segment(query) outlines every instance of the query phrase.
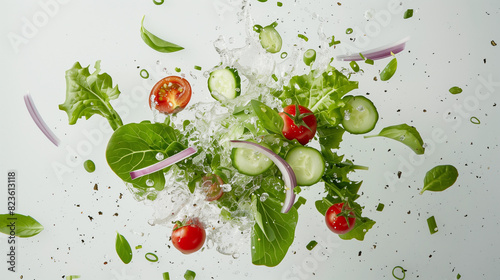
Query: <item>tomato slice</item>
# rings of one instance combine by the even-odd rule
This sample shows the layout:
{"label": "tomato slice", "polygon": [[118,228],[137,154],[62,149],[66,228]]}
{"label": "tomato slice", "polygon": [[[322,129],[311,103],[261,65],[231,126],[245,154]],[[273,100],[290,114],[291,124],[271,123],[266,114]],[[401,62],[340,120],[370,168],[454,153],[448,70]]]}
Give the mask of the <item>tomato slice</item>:
{"label": "tomato slice", "polygon": [[202,184],[201,186],[206,195],[206,199],[207,201],[211,201],[219,199],[223,194],[223,190],[221,187],[224,183],[223,179],[219,176],[214,174],[210,174],[208,175],[203,177],[202,180]]}
{"label": "tomato slice", "polygon": [[190,83],[186,79],[176,76],[169,76],[162,79],[156,83],[151,92],[149,98],[149,102],[150,108],[154,108],[160,112],[165,114],[169,114],[176,113],[182,110],[186,107],[189,102],[191,98],[192,92]]}

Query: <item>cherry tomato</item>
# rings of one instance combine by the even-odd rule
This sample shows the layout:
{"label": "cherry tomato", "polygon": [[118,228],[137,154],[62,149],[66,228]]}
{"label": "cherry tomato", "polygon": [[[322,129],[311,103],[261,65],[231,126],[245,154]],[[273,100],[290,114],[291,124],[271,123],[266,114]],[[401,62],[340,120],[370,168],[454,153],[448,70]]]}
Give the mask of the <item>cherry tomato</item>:
{"label": "cherry tomato", "polygon": [[202,182],[201,186],[206,195],[206,199],[207,201],[211,201],[219,199],[223,194],[223,191],[221,187],[224,183],[223,179],[219,176],[214,174],[208,174],[202,178]]}
{"label": "cherry tomato", "polygon": [[325,219],[327,227],[333,232],[337,234],[344,234],[348,232],[353,229],[356,221],[355,215],[351,208],[343,203],[338,203],[331,206],[327,211],[325,215]]}
{"label": "cherry tomato", "polygon": [[191,98],[192,92],[190,84],[186,79],[176,76],[169,76],[162,79],[156,83],[151,92],[149,98],[149,104],[151,108],[154,108],[160,112],[166,114],[176,113],[184,109],[189,102]]}
{"label": "cherry tomato", "polygon": [[316,118],[312,112],[307,108],[303,106],[299,105],[292,105],[285,106],[283,112],[279,113],[284,121],[283,132],[284,137],[290,140],[297,139],[297,141],[303,145],[307,144],[314,136],[316,132],[317,124]]}
{"label": "cherry tomato", "polygon": [[171,240],[175,248],[179,250],[182,254],[190,254],[195,252],[199,250],[203,245],[205,241],[206,237],[206,233],[204,228],[201,223],[196,220],[190,220],[184,224],[180,222],[176,222],[171,235]]}

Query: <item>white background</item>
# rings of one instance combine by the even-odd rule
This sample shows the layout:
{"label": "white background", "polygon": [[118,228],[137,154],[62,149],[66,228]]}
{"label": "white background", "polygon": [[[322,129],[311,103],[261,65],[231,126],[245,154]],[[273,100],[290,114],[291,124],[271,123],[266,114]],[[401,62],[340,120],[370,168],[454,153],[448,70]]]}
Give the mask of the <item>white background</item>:
{"label": "white background", "polygon": [[[125,123],[153,119],[147,104],[147,94],[156,79],[143,80],[139,75],[140,68],[174,74],[178,66],[195,88],[192,103],[211,100],[203,72],[194,70],[196,64],[207,70],[221,61],[212,44],[220,36],[232,41],[235,47],[241,46],[247,35],[247,28],[236,15],[242,8],[241,0],[187,1],[166,0],[160,7],[149,1],[11,1],[1,9],[0,42],[1,49],[0,120],[1,125],[0,170],[0,213],[6,212],[7,170],[18,170],[18,212],[35,217],[46,229],[33,238],[18,240],[16,273],[9,272],[6,265],[7,235],[0,235],[0,279],[60,279],[65,275],[81,275],[82,279],[161,279],[162,272],[169,271],[172,279],[182,279],[186,268],[195,271],[198,279],[390,279],[392,268],[400,264],[407,270],[406,279],[456,279],[457,272],[465,279],[497,279],[500,247],[497,237],[500,229],[498,200],[500,115],[497,104],[500,100],[499,46],[492,46],[491,41],[500,42],[498,1],[341,1],[283,1],[283,7],[277,7],[275,0],[264,3],[251,0],[250,13],[255,22],[264,26],[276,20],[284,42],[284,52],[299,48],[318,48],[318,29],[343,42],[331,55],[362,51],[411,37],[404,51],[398,55],[398,71],[388,83],[372,80],[389,60],[376,61],[373,67],[362,65],[366,73],[352,77],[361,83],[355,94],[369,93],[381,116],[375,132],[388,125],[407,123],[416,126],[427,144],[426,156],[417,157],[405,146],[388,139],[346,135],[340,151],[358,164],[369,166],[370,170],[356,173],[352,179],[363,179],[361,203],[366,206],[364,214],[377,222],[362,242],[341,240],[326,229],[322,217],[314,208],[314,200],[320,197],[321,188],[306,190],[307,204],[301,207],[295,241],[282,263],[272,268],[251,265],[250,244],[237,260],[210,250],[186,256],[167,246],[170,228],[148,225],[153,211],[147,205],[137,202],[106,164],[104,153],[107,141],[111,134],[106,121],[97,116],[70,126],[65,113],[57,108],[65,99],[65,73],[77,60],[85,67],[100,59],[102,71],[110,74],[123,93],[116,105]],[[419,194],[426,171],[439,164],[454,164],[461,174],[455,185],[444,192]],[[186,48],[182,52],[159,54],[144,44],[139,35],[140,21],[144,14],[147,28],[157,35]],[[31,93],[40,114],[62,142],[58,148],[47,140],[32,121],[24,104],[23,95]],[[133,247],[142,244],[129,265],[123,264],[116,255],[114,245],[116,230],[125,235]],[[431,236],[425,221],[434,215],[440,231]],[[81,163],[91,158],[97,165],[96,173],[86,173]],[[160,262],[150,263],[144,257],[145,252],[156,252]],[[457,96],[447,91],[454,85],[465,90]],[[309,252],[304,246],[313,239],[320,244]],[[414,8],[413,18],[403,20],[403,12]],[[379,202],[386,204],[383,212],[374,211]],[[298,32],[310,37],[307,43],[297,37]],[[478,125],[469,122],[473,115],[482,122]],[[332,64],[339,68],[349,65],[337,61]],[[355,29],[353,35],[344,34],[348,27]],[[367,11],[375,16],[366,18]],[[75,150],[80,155],[72,159]]]}

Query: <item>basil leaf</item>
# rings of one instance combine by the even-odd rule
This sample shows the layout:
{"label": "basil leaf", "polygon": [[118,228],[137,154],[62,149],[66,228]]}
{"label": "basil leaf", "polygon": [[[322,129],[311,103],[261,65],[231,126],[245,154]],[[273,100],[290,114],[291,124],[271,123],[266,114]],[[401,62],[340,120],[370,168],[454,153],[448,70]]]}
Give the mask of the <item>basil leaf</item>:
{"label": "basil leaf", "polygon": [[132,259],[132,250],[130,245],[123,235],[121,235],[117,233],[115,245],[116,251],[121,260],[126,264],[130,263]]}
{"label": "basil leaf", "polygon": [[145,17],[144,15],[141,21],[141,37],[145,43],[153,49],[159,52],[167,53],[174,52],[184,49],[184,48],[180,46],[162,39],[153,34],[146,29],[144,28],[143,23]]}
{"label": "basil leaf", "polygon": [[415,127],[405,124],[396,125],[387,127],[382,129],[378,135],[365,136],[363,137],[368,138],[380,136],[389,138],[400,142],[406,145],[412,149],[415,153],[420,155],[425,153],[424,143],[419,133]]}
{"label": "basil leaf", "polygon": [[424,180],[424,186],[420,194],[421,194],[425,191],[432,191],[437,192],[445,190],[454,184],[459,176],[458,171],[454,166],[450,165],[440,165],[433,168],[426,173]]}
{"label": "basil leaf", "polygon": [[124,181],[131,184],[137,189],[138,195],[145,194],[149,188],[153,188],[159,191],[163,189],[165,185],[165,178],[162,170],[151,174],[132,180],[129,172],[149,166],[158,162],[156,157],[159,152],[166,157],[171,156],[186,148],[183,144],[180,143],[181,135],[179,131],[166,124],[160,123],[151,123],[146,121],[141,123],[132,123],[122,126],[114,132],[109,141],[106,150],[106,158],[109,165],[114,172]]}
{"label": "basil leaf", "polygon": [[397,69],[397,59],[395,58],[393,58],[387,65],[380,74],[380,77],[382,81],[386,81],[390,79],[395,73]]}
{"label": "basil leaf", "polygon": [[75,124],[79,118],[84,117],[88,120],[92,115],[98,114],[106,118],[113,129],[114,130],[123,125],[121,118],[109,102],[119,97],[120,93],[118,86],[112,86],[112,79],[107,73],[99,74],[100,70],[100,60],[95,63],[95,70],[91,75],[89,71],[89,66],[83,68],[77,61],[72,68],[66,71],[66,99],[64,103],[59,105],[60,110],[66,111],[69,120],[69,124]]}
{"label": "basil leaf", "polygon": [[272,133],[282,135],[282,131],[284,124],[284,122],[278,112],[261,102],[256,100],[252,100],[251,103],[252,107],[260,121],[262,122],[262,126],[267,130]]}
{"label": "basil leaf", "polygon": [[31,237],[36,235],[43,231],[44,227],[40,223],[30,216],[26,216],[21,214],[0,214],[0,232],[5,234],[10,235],[12,231],[16,234],[13,235],[23,238]]}

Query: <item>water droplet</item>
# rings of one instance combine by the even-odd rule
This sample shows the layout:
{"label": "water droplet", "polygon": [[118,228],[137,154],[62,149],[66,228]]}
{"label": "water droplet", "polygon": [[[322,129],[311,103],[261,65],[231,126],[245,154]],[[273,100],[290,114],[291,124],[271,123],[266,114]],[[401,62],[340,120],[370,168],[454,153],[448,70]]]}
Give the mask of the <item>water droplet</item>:
{"label": "water droplet", "polygon": [[155,158],[159,161],[161,161],[165,158],[164,157],[163,153],[159,152],[158,152],[155,157],[157,157]]}
{"label": "water droplet", "polygon": [[233,189],[232,188],[231,184],[222,184],[220,187],[222,188],[223,192],[229,192]]}
{"label": "water droplet", "polygon": [[402,136],[401,135],[399,139],[401,140],[399,141],[404,141],[405,140],[405,136],[403,135]]}
{"label": "water droplet", "polygon": [[241,256],[237,253],[233,253],[232,256],[235,260],[236,259],[240,257]]}
{"label": "water droplet", "polygon": [[146,185],[150,187],[152,187],[154,185],[154,181],[150,179],[147,179],[146,181]]}
{"label": "water droplet", "polygon": [[344,113],[344,118],[345,120],[349,120],[350,118],[350,112],[347,110],[345,110]]}
{"label": "water droplet", "polygon": [[361,105],[356,108],[359,112],[363,112],[365,110],[364,106]]}
{"label": "water droplet", "polygon": [[269,196],[270,195],[266,193],[262,193],[260,196],[260,201],[262,202],[266,201]]}

